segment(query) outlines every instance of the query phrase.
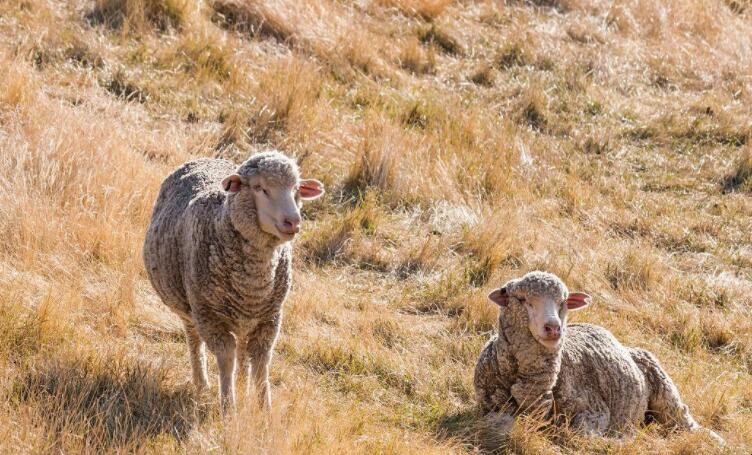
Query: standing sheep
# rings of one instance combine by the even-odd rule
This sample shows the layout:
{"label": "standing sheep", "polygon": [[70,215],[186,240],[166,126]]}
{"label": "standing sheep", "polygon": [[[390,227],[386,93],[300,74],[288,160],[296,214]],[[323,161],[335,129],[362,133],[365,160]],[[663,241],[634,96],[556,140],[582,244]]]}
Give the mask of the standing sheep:
{"label": "standing sheep", "polygon": [[[651,418],[666,426],[695,431],[701,428],[690,414],[686,405],[682,403],[675,385],[652,354],[647,351],[623,346],[604,328],[588,324],[566,324],[567,311],[580,309],[588,305],[590,296],[582,293],[569,293],[563,282],[553,274],[536,271],[511,281],[490,293],[489,299],[500,306],[499,333],[486,344],[476,365],[474,380],[477,401],[483,412],[522,412],[535,406],[545,411],[553,409],[567,418],[574,429],[590,435],[616,435],[629,431],[630,427]],[[712,438],[721,439],[711,431]]]}
{"label": "standing sheep", "polygon": [[296,162],[277,152],[267,152],[253,156],[238,167],[228,161],[217,159],[199,159],[180,166],[162,184],[145,240],[143,254],[149,279],[162,300],[183,322],[189,350],[194,384],[200,391],[208,387],[205,346],[216,356],[220,382],[220,400],[223,412],[234,406],[236,358],[243,374],[251,370],[262,406],[269,407],[271,403],[268,379],[268,370],[273,347],[281,325],[281,306],[291,286],[291,241],[300,229],[300,201],[314,199],[324,194],[323,185],[315,179],[301,180]]}

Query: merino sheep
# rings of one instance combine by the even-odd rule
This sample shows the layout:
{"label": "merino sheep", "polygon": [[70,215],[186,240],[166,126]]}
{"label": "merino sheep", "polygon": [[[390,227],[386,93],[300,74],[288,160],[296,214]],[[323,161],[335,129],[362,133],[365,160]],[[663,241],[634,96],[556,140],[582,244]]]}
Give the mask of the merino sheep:
{"label": "merino sheep", "polygon": [[[604,328],[588,324],[566,324],[567,312],[588,306],[590,296],[583,293],[570,293],[562,281],[554,274],[536,271],[513,280],[489,294],[489,299],[500,306],[499,333],[486,344],[476,365],[474,380],[477,401],[483,412],[508,412],[521,413],[534,408],[547,412],[555,410],[557,415],[565,417],[574,429],[588,435],[617,435],[629,432],[633,425],[652,419],[667,426],[692,431],[701,429],[681,400],[676,387],[654,356],[647,351],[623,346]],[[711,431],[712,438],[721,439]]]}
{"label": "merino sheep", "polygon": [[238,167],[228,161],[219,159],[200,159],[186,163],[173,172],[162,184],[145,239],[143,254],[149,279],[163,302],[182,319],[190,353],[193,380],[199,391],[208,387],[205,347],[216,356],[220,381],[220,400],[223,412],[234,406],[236,358],[244,375],[251,370],[261,405],[268,408],[271,403],[268,372],[273,347],[279,331],[282,317],[281,306],[291,285],[291,241],[299,230],[301,200],[315,199],[324,193],[323,185],[317,179],[300,180],[297,162],[277,152],[267,152],[254,155]]}

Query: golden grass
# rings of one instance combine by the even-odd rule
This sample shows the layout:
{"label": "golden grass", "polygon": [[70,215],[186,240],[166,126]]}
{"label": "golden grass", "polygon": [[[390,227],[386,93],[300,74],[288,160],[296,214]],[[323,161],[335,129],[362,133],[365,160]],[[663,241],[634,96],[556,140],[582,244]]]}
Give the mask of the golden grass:
{"label": "golden grass", "polygon": [[[0,402],[0,453],[175,453],[475,453],[723,453],[706,438],[648,427],[627,441],[582,438],[533,416],[510,423],[479,416],[474,407],[471,370],[496,321],[496,308],[484,297],[492,287],[532,269],[543,268],[563,276],[571,288],[591,292],[595,304],[572,319],[605,325],[626,344],[652,349],[675,380],[696,418],[728,440],[727,454],[752,451],[752,248],[750,244],[751,190],[752,46],[748,2],[684,0],[674,2],[577,0],[530,2],[379,1],[375,2],[227,0],[192,2],[177,0],[16,0],[0,6],[0,154]],[[179,322],[160,302],[147,282],[139,252],[159,183],[175,166],[195,156],[220,156],[238,161],[265,147],[278,147],[298,157],[305,174],[325,181],[328,195],[305,207],[306,229],[296,244],[295,279],[272,369],[274,410],[264,417],[243,398],[236,417],[220,419],[215,394],[197,395],[190,384],[187,354]]]}
{"label": "golden grass", "polygon": [[378,0],[375,3],[381,6],[394,8],[405,14],[414,15],[426,20],[431,20],[435,19],[445,11],[453,2],[453,0]]}
{"label": "golden grass", "polygon": [[96,0],[94,8],[89,12],[89,20],[96,23],[101,23],[111,27],[122,27],[126,33],[131,32],[135,34],[143,33],[151,28],[161,31],[165,31],[171,28],[178,28],[184,25],[192,11],[192,2],[185,0]]}

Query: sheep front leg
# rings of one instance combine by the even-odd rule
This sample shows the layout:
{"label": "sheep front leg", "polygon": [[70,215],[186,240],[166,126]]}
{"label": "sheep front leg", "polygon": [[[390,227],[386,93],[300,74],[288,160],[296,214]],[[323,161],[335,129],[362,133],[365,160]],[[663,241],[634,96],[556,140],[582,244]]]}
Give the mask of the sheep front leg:
{"label": "sheep front leg", "polygon": [[245,395],[248,396],[250,392],[250,360],[247,347],[247,335],[240,340],[237,348],[236,365],[237,373],[236,386],[244,390]]}
{"label": "sheep front leg", "polygon": [[491,412],[514,412],[515,405],[509,391],[509,385],[503,380],[508,375],[506,369],[500,369],[496,351],[495,338],[488,342],[482,351],[475,368],[473,382],[476,400],[479,407],[483,414]]}
{"label": "sheep front leg", "polygon": [[271,357],[271,352],[265,353],[259,352],[259,355],[252,357],[252,370],[259,403],[265,410],[269,410],[271,407],[271,395],[268,375],[269,365]]}
{"label": "sheep front leg", "polygon": [[518,382],[513,384],[510,390],[511,394],[518,406],[518,413],[522,414],[537,411],[542,412],[545,416],[553,407],[553,394],[548,384],[542,384],[538,382]]}
{"label": "sheep front leg", "polygon": [[610,413],[608,409],[601,409],[597,410],[590,410],[581,412],[575,415],[572,420],[571,423],[572,428],[581,433],[587,436],[603,436],[608,428],[610,417]]}
{"label": "sheep front leg", "polygon": [[208,387],[205,343],[201,339],[195,325],[192,321],[184,321],[184,328],[186,339],[189,349],[190,361],[192,372],[193,383],[200,393]]}
{"label": "sheep front leg", "polygon": [[207,343],[209,348],[216,357],[219,374],[219,387],[221,408],[223,415],[226,415],[230,409],[234,409],[235,405],[235,383],[236,345],[234,337],[231,334],[227,333],[210,338]]}
{"label": "sheep front leg", "polygon": [[546,415],[552,410],[554,402],[552,390],[557,381],[560,369],[561,358],[554,353],[541,353],[537,343],[535,347],[520,351],[516,357],[519,366],[515,383],[510,388],[510,392],[518,407],[518,413],[540,412]]}
{"label": "sheep front leg", "polygon": [[279,319],[278,318],[269,322],[261,323],[252,331],[248,335],[245,347],[248,356],[250,360],[251,372],[253,377],[255,388],[259,403],[264,409],[268,410],[271,406],[271,396],[268,375],[269,367],[271,360],[273,348],[279,331]]}

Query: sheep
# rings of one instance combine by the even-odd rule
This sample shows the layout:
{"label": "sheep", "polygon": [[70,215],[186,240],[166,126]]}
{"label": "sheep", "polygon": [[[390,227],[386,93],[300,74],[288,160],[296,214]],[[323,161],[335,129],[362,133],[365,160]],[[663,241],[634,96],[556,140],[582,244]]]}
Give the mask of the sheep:
{"label": "sheep", "polygon": [[[500,307],[499,331],[485,346],[476,365],[474,380],[476,398],[482,413],[490,415],[509,412],[520,414],[536,410],[545,414],[555,410],[556,415],[565,417],[574,430],[589,436],[615,436],[628,434],[635,425],[651,419],[669,427],[694,431],[702,429],[681,400],[677,388],[653,355],[646,350],[622,346],[607,329],[589,324],[567,324],[567,312],[584,308],[589,304],[590,296],[583,293],[571,293],[557,276],[548,272],[535,271],[510,281],[487,297]],[[707,430],[714,439],[723,442],[714,432]]]}
{"label": "sheep", "polygon": [[268,371],[274,345],[280,329],[283,302],[291,286],[291,241],[300,230],[300,209],[302,200],[316,199],[324,193],[323,184],[315,179],[300,180],[297,162],[276,151],[255,154],[237,167],[227,160],[205,158],[187,162],[175,170],[162,184],[145,238],[143,256],[148,277],[160,298],[182,321],[189,350],[193,381],[199,391],[207,389],[206,347],[216,356],[219,373],[220,404],[223,413],[235,406],[235,371],[237,362],[241,375],[252,374],[260,403],[267,410],[271,405]]}

